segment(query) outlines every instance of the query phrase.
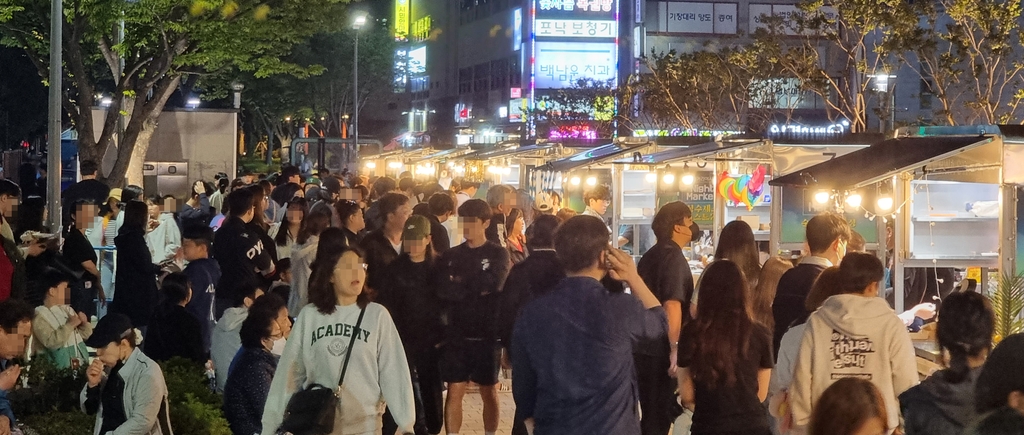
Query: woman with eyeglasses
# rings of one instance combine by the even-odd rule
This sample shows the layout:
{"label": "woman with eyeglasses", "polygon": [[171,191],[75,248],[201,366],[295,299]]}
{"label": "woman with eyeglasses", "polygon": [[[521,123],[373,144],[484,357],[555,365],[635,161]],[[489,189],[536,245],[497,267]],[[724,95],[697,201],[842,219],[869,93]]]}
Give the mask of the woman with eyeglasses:
{"label": "woman with eyeglasses", "polygon": [[290,327],[290,321],[280,322],[280,313],[284,312],[287,321],[287,311],[284,301],[275,295],[268,294],[258,298],[249,309],[248,315],[243,322],[239,332],[242,348],[232,365],[224,391],[223,411],[233,433],[248,435],[260,433],[262,429],[261,422],[271,383],[286,342],[285,326]]}
{"label": "woman with eyeglasses", "polygon": [[279,259],[291,258],[292,254],[292,248],[295,243],[303,221],[308,211],[307,201],[301,197],[296,197],[287,202],[285,207],[286,211],[282,222],[276,223],[271,226],[268,232],[269,237],[273,238],[276,246]]}
{"label": "woman with eyeglasses", "polygon": [[[382,415],[380,402],[386,403],[401,433],[412,434],[415,420],[415,410],[411,376],[401,340],[388,310],[378,304],[369,302],[364,290],[366,279],[366,262],[358,250],[338,242],[343,236],[340,229],[330,228],[322,234],[309,288],[311,304],[301,309],[293,329],[294,335],[288,342],[273,379],[262,421],[262,435],[275,435],[280,427],[289,401],[295,393],[314,384],[333,387],[341,383],[339,407],[336,411],[333,434],[366,434],[378,432]],[[340,377],[346,356],[350,356],[345,378]]]}

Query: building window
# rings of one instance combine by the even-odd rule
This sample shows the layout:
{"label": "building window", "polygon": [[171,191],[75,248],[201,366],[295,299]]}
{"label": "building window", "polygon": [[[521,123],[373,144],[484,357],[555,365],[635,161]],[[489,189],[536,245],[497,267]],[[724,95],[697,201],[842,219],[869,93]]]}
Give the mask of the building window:
{"label": "building window", "polygon": [[514,56],[509,59],[508,65],[509,69],[510,87],[522,87],[522,72],[520,67],[519,56]]}
{"label": "building window", "polygon": [[507,60],[500,60],[492,61],[490,66],[491,74],[491,79],[490,90],[499,90],[508,87],[509,79],[508,81],[509,69]]}
{"label": "building window", "polygon": [[415,93],[424,91],[428,90],[429,82],[429,76],[423,76],[421,77],[416,77],[411,79],[411,92]]}
{"label": "building window", "polygon": [[475,65],[473,73],[473,92],[484,92],[488,90],[490,78],[489,69],[490,64],[486,63]]}
{"label": "building window", "polygon": [[933,106],[933,102],[934,92],[932,79],[922,79],[920,83],[920,89],[919,93],[920,107],[921,110],[931,110]]}
{"label": "building window", "polygon": [[472,68],[463,68],[459,70],[459,93],[461,94],[472,93],[473,72]]}

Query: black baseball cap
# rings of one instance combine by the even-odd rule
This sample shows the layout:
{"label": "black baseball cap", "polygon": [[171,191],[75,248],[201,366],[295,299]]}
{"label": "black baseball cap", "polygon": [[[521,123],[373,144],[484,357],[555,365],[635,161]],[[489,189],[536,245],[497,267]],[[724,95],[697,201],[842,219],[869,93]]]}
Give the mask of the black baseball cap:
{"label": "black baseball cap", "polygon": [[94,329],[92,335],[83,342],[89,347],[96,349],[105,347],[111,343],[118,342],[131,332],[133,328],[131,321],[127,316],[117,313],[110,313],[101,318]]}

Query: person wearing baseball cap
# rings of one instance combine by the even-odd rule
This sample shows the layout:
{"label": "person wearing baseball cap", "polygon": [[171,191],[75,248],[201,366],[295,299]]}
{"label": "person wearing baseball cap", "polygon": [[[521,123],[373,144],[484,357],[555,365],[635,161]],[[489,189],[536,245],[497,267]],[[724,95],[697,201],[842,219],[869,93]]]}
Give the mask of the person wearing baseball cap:
{"label": "person wearing baseball cap", "polygon": [[[440,433],[443,425],[443,385],[438,367],[439,353],[437,348],[442,340],[441,312],[433,271],[435,255],[431,235],[431,220],[423,215],[413,215],[406,220],[402,231],[403,253],[394,261],[386,266],[380,286],[381,297],[377,300],[390,311],[402,341],[410,367],[419,375],[412,377],[420,394],[416,396],[417,425],[416,433]],[[385,418],[383,433],[393,433],[397,428],[393,421]]]}
{"label": "person wearing baseball cap", "polygon": [[92,334],[84,343],[95,350],[97,355],[86,371],[87,383],[80,396],[81,407],[90,415],[96,414],[95,433],[131,433],[151,435],[171,434],[167,397],[167,390],[163,374],[158,364],[148,357],[137,346],[141,342],[139,331],[133,327],[130,319],[123,314],[111,313],[100,319]]}

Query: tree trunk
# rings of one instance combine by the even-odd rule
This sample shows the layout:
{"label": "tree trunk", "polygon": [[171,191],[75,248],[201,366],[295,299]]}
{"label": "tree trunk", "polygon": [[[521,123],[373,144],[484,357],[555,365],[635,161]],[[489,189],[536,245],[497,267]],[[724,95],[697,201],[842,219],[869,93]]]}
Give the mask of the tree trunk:
{"label": "tree trunk", "polygon": [[151,140],[157,126],[156,119],[145,123],[136,140],[133,149],[126,173],[128,184],[143,186],[143,167]]}

